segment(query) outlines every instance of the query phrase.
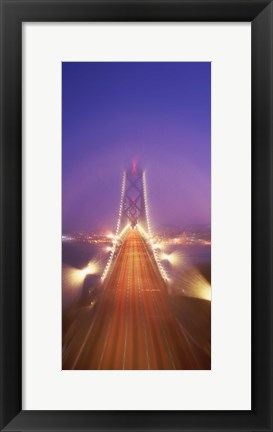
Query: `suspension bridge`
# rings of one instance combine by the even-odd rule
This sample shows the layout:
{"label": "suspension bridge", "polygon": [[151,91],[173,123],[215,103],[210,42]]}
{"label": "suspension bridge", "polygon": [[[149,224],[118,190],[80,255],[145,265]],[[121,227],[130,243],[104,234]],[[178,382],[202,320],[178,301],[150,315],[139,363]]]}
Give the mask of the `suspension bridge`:
{"label": "suspension bridge", "polygon": [[93,369],[120,369],[127,370],[160,369],[210,369],[210,351],[197,341],[188,330],[184,328],[174,312],[167,290],[168,276],[160,261],[157,250],[153,245],[148,205],[145,172],[134,164],[123,175],[118,219],[110,255],[101,277],[100,286],[94,302],[90,301],[90,307],[80,308],[75,314],[73,323],[65,334],[63,340],[63,369],[76,369],[80,370]]}

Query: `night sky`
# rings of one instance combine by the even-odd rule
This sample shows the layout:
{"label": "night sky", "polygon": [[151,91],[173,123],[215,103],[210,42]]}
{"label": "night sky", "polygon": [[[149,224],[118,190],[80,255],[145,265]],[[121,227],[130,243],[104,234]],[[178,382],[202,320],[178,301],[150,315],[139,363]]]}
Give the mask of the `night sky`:
{"label": "night sky", "polygon": [[146,170],[147,185],[151,220],[153,226],[173,225],[210,224],[211,194],[211,70],[210,63],[121,63],[65,62],[62,66],[62,174],[63,232],[86,231],[96,228],[115,229],[120,199],[122,172],[130,166],[134,159]]}

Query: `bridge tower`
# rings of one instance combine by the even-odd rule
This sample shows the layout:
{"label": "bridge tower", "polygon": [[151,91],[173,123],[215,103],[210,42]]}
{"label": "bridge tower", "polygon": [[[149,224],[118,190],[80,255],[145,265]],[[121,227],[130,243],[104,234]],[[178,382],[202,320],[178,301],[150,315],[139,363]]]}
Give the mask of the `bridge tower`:
{"label": "bridge tower", "polygon": [[108,259],[107,264],[101,277],[101,280],[104,281],[107,275],[117,251],[118,251],[121,243],[121,239],[124,232],[128,228],[128,224],[132,228],[137,227],[148,242],[150,248],[163,279],[167,281],[167,276],[165,271],[160,262],[158,253],[151,240],[152,235],[150,225],[147,199],[146,180],[145,172],[133,161],[132,167],[123,172],[122,183],[120,204],[117,224],[111,253]]}
{"label": "bridge tower", "polygon": [[139,223],[145,230],[149,231],[148,214],[146,204],[146,193],[145,174],[144,172],[134,161],[132,165],[124,174],[124,193],[122,198],[121,219],[121,226],[128,224],[133,228]]}

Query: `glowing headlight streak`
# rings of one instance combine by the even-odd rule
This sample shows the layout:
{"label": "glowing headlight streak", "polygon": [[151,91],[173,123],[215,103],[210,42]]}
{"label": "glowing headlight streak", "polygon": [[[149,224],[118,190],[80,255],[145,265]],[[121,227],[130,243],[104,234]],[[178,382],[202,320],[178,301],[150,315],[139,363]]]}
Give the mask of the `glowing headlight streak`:
{"label": "glowing headlight streak", "polygon": [[211,301],[211,286],[203,277],[203,280],[198,283],[198,290],[200,298],[202,298],[206,300]]}
{"label": "glowing headlight streak", "polygon": [[197,268],[192,268],[191,270],[181,273],[180,277],[177,283],[178,289],[183,291],[184,295],[192,297],[199,298],[206,300],[211,301],[211,285],[208,281],[200,272]]}
{"label": "glowing headlight streak", "polygon": [[128,226],[125,227],[123,231],[119,234],[121,220],[122,214],[122,206],[124,199],[125,190],[126,178],[126,172],[123,173],[122,182],[121,197],[120,202],[118,218],[115,236],[111,237],[113,238],[113,243],[111,252],[105,268],[101,278],[102,282],[104,281],[107,276],[108,273],[116,250],[117,242],[118,241],[121,234],[123,235],[126,230],[127,230]]}

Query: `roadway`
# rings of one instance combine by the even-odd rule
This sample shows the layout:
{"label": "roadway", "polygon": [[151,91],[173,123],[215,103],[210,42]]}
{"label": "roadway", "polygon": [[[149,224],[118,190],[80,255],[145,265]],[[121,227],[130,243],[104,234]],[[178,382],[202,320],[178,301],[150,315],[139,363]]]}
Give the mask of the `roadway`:
{"label": "roadway", "polygon": [[147,248],[145,241],[137,230],[129,230],[113,266],[112,272],[108,275],[100,296],[93,304],[78,311],[72,324],[64,337],[63,344],[63,369],[105,369],[124,369],[128,370],[139,369],[210,369],[210,356],[196,343],[194,339],[183,327],[176,318],[170,303],[165,284],[159,272],[153,257]]}

